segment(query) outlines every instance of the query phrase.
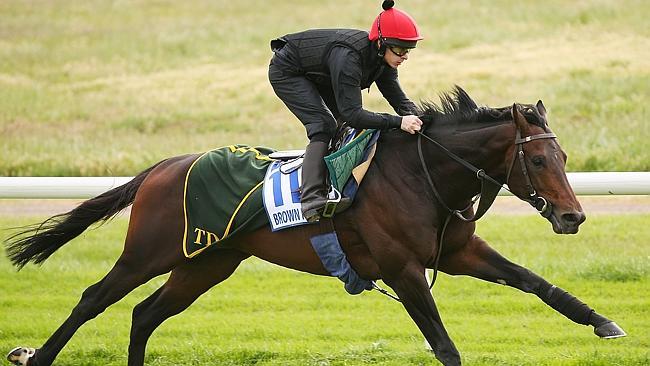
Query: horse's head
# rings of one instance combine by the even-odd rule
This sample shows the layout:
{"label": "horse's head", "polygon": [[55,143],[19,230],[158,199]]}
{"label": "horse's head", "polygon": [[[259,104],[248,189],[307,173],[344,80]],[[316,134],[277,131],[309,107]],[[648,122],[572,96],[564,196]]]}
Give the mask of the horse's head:
{"label": "horse's head", "polygon": [[555,136],[549,128],[546,118],[546,110],[541,100],[535,105],[524,105],[514,104],[512,108],[512,117],[517,129],[515,145],[508,152],[507,161],[509,165],[506,182],[513,194],[537,208],[541,215],[550,221],[555,232],[565,234],[573,234],[578,232],[579,225],[585,220],[585,216],[579,203],[568,181],[565,171],[567,156],[560,146]]}

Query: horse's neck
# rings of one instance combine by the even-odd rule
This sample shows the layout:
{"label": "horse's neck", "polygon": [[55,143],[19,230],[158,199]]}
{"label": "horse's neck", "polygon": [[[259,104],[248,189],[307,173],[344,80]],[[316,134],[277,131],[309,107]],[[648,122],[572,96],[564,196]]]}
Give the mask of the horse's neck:
{"label": "horse's neck", "polygon": [[[418,153],[417,137],[398,132],[390,132],[382,135],[367,179],[361,187],[373,197],[399,197],[408,205],[433,207],[432,201],[436,200]],[[487,174],[501,182],[505,181],[507,152],[514,142],[514,125],[510,123],[502,123],[475,130],[449,132],[441,129],[428,132],[432,138],[476,167],[484,170]],[[447,206],[457,209],[462,208],[480,191],[480,183],[473,172],[452,159],[439,147],[422,138],[422,149],[428,171],[436,190],[440,193]]]}
{"label": "horse's neck", "polygon": [[[500,182],[504,182],[507,169],[507,152],[514,142],[514,125],[510,123],[497,124],[483,128],[450,135],[440,140],[453,153],[459,156],[478,169],[482,169],[490,176]],[[450,203],[463,204],[480,192],[480,182],[473,171],[454,161],[438,147],[430,146],[428,148],[430,158],[429,170],[435,184]]]}
{"label": "horse's neck", "polygon": [[[502,182],[505,178],[506,171],[505,162],[506,152],[514,140],[514,125],[506,123],[489,126],[476,130],[459,132],[432,131],[431,136],[441,144],[476,167],[485,170],[488,175]],[[416,136],[398,136],[392,135],[380,143],[376,159],[378,172],[381,176],[381,180],[402,196],[416,197],[419,201],[426,198],[435,199],[418,152]],[[426,139],[422,139],[422,149],[428,171],[436,189],[440,194],[447,205],[452,208],[463,208],[480,190],[480,183],[473,172],[452,159],[442,149]],[[406,194],[403,190],[412,191],[415,195]]]}

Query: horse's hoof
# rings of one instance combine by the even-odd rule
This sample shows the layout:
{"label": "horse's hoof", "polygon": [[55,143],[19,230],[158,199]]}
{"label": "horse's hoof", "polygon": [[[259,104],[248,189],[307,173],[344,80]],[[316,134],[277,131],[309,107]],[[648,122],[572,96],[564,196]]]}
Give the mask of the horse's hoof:
{"label": "horse's hoof", "polygon": [[15,347],[7,356],[7,360],[15,365],[21,366],[25,366],[30,358],[34,356],[36,350],[34,348],[20,347]]}
{"label": "horse's hoof", "polygon": [[598,327],[594,329],[594,333],[601,338],[606,339],[611,339],[623,337],[627,335],[625,331],[621,328],[614,322],[609,322]]}

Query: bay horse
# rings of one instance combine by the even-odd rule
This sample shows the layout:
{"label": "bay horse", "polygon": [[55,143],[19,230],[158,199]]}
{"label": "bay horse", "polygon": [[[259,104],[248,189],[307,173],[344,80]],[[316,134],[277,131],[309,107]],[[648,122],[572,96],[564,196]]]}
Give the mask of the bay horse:
{"label": "bay horse", "polygon": [[[621,328],[570,294],[527,269],[506,259],[475,234],[475,224],[450,215],[450,211],[469,207],[465,214],[473,214],[471,203],[481,188],[475,174],[448,154],[454,155],[477,167],[501,184],[506,184],[514,195],[535,205],[548,220],[556,233],[575,234],[586,217],[565,175],[566,156],[548,125],[546,109],[541,101],[501,108],[480,107],[458,86],[454,92],[441,95],[441,106],[426,102],[419,107],[418,114],[425,124],[420,137],[397,130],[383,132],[378,142],[376,153],[352,206],[329,221],[273,232],[267,227],[233,236],[226,245],[214,247],[189,260],[183,253],[183,182],[189,167],[198,155],[177,156],[164,160],[142,172],[129,182],[84,202],[69,212],[54,216],[7,239],[7,255],[19,269],[30,262],[40,263],[95,222],[109,219],[132,203],[132,209],[123,251],[114,266],[102,280],[87,288],[67,319],[39,349],[16,347],[7,358],[21,365],[37,366],[50,365],[78,328],[142,284],[159,275],[171,272],[167,282],[133,309],[128,354],[128,366],[143,365],[147,340],[163,321],[183,311],[207,290],[227,279],[244,259],[253,256],[286,267],[318,275],[329,275],[310,244],[310,238],[334,227],[349,262],[363,279],[383,280],[395,293],[432,348],[436,358],[444,365],[461,365],[460,355],[444,327],[425,275],[425,269],[435,267],[449,275],[466,275],[487,281],[504,284],[535,295],[554,309],[576,323],[593,326],[595,334],[605,339],[626,336]],[[434,144],[418,139],[422,136],[440,143],[449,153]]]}

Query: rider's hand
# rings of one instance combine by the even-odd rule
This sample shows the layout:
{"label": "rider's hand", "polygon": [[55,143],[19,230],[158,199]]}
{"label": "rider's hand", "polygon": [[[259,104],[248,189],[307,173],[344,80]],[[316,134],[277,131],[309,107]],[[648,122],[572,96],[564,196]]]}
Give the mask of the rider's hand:
{"label": "rider's hand", "polygon": [[417,116],[413,115],[407,115],[402,117],[401,125],[400,129],[411,134],[415,134],[418,130],[419,132],[423,123]]}

